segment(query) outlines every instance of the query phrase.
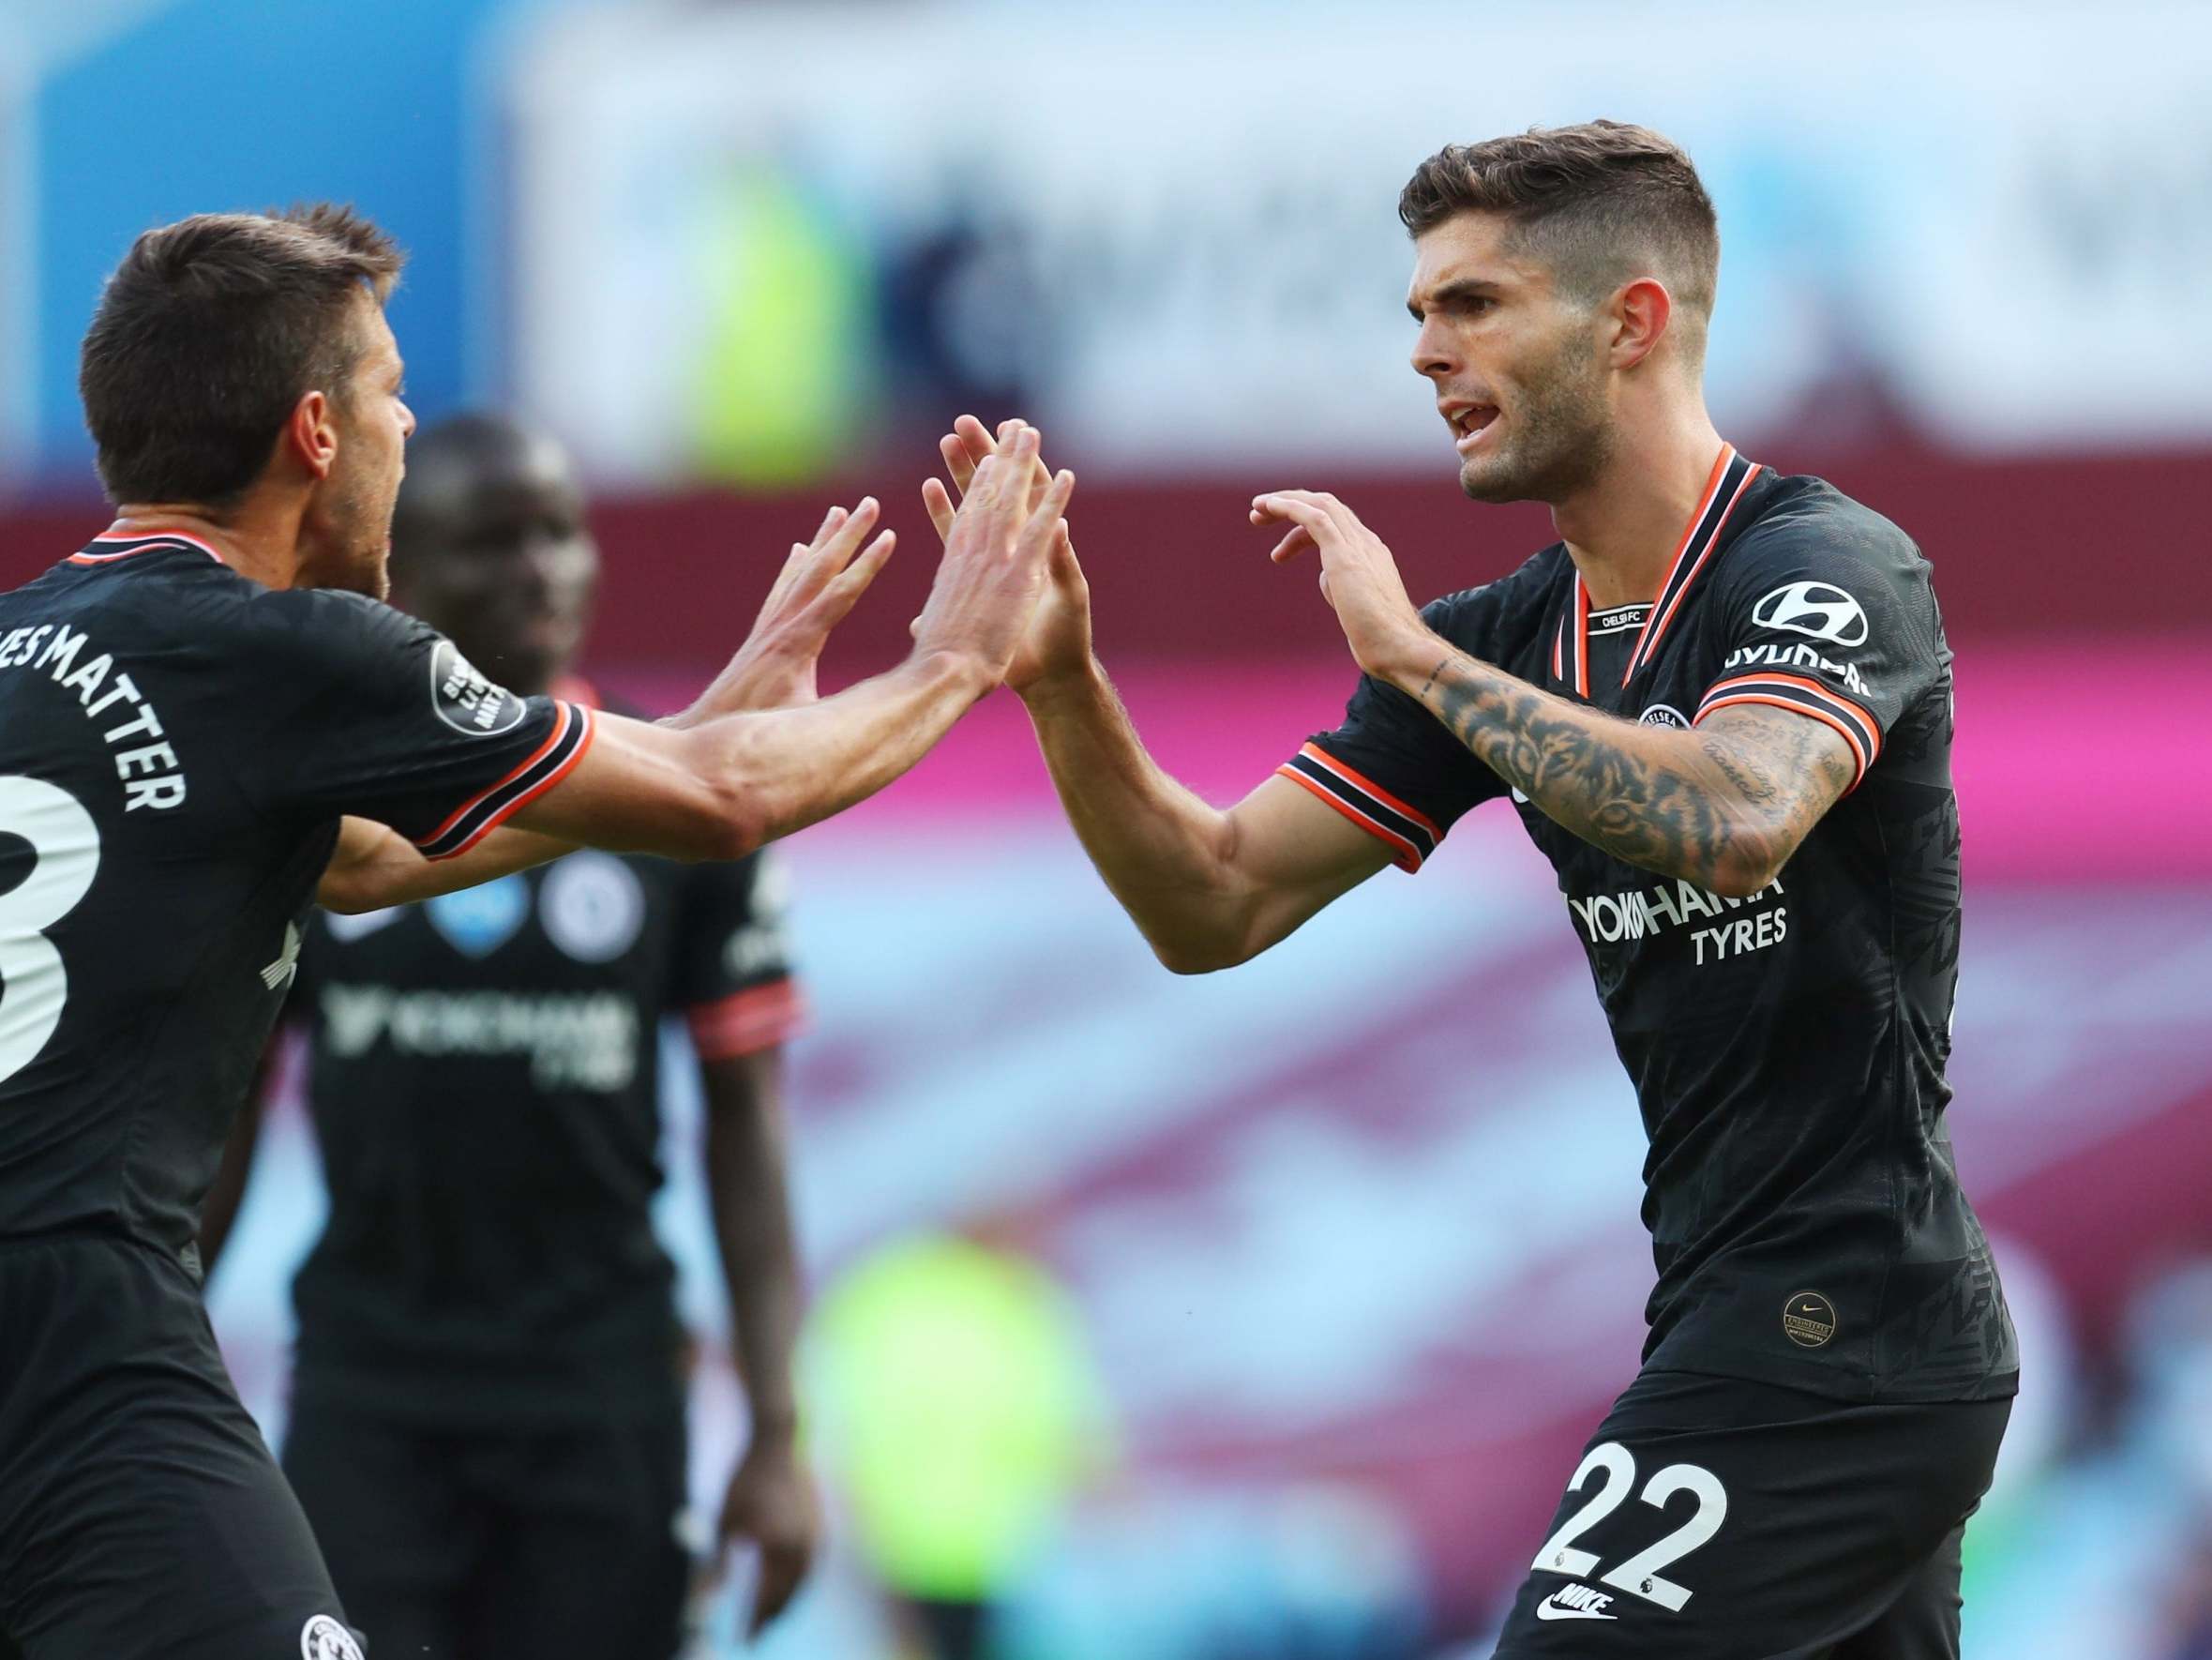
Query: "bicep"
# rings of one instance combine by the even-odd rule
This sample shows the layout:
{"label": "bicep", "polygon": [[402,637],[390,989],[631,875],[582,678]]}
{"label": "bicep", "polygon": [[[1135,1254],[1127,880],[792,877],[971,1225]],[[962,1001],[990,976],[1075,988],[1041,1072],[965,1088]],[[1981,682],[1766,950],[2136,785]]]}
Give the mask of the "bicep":
{"label": "bicep", "polygon": [[1785,838],[1777,867],[1859,777],[1852,743],[1829,722],[1797,707],[1746,702],[1720,709],[1704,718],[1693,731],[1708,761],[1749,811],[1773,823],[1776,833]]}
{"label": "bicep", "polygon": [[1253,904],[1248,956],[1279,942],[1329,904],[1393,862],[1390,846],[1280,774],[1265,780],[1226,814],[1228,840],[1225,857]]}

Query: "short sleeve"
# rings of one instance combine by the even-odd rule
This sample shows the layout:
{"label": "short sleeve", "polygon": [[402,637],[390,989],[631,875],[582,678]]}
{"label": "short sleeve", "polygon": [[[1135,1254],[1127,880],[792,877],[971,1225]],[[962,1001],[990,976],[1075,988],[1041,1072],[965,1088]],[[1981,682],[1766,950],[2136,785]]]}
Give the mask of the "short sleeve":
{"label": "short sleeve", "polygon": [[[1417,871],[1458,819],[1479,803],[1503,793],[1507,786],[1420,702],[1393,687],[1363,674],[1347,704],[1345,721],[1333,731],[1316,734],[1277,771],[1387,844],[1398,868]],[[1430,627],[1453,644],[1492,661],[1496,644],[1485,637],[1486,588],[1433,601],[1421,614]]]}
{"label": "short sleeve", "polygon": [[252,600],[239,645],[271,689],[269,741],[257,748],[267,768],[252,780],[265,801],[320,816],[355,815],[387,824],[434,860],[461,853],[520,807],[558,783],[579,762],[592,741],[592,715],[582,706],[548,698],[519,698],[490,682],[437,632],[397,611],[354,594],[293,589]]}
{"label": "short sleeve", "polygon": [[792,969],[785,919],[789,889],[783,863],[765,850],[739,862],[698,865],[687,871],[676,943],[672,998],[684,1014],[701,1060],[730,1059],[789,1041],[804,1025],[805,1006]]}
{"label": "short sleeve", "polygon": [[1855,759],[1854,788],[1879,758],[1886,735],[1900,717],[1940,682],[1947,660],[1925,560],[1901,530],[1848,503],[1842,511],[1803,513],[1753,527],[1718,574],[1723,666],[1697,706],[1697,723],[1724,708],[1750,705],[1782,706],[1821,721],[1842,735]]}

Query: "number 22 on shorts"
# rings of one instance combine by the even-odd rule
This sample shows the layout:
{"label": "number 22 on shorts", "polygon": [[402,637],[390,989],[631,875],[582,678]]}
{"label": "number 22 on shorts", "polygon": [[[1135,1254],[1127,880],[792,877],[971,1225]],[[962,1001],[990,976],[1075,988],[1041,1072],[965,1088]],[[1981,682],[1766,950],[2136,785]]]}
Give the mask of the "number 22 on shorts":
{"label": "number 22 on shorts", "polygon": [[[1675,1463],[1657,1471],[1642,1490],[1642,1502],[1661,1510],[1678,1494],[1688,1491],[1697,1499],[1696,1508],[1684,1523],[1651,1546],[1598,1577],[1602,1583],[1678,1612],[1693,1593],[1658,1572],[1705,1545],[1721,1530],[1727,1512],[1727,1497],[1723,1484],[1711,1471],[1695,1465]],[[1588,1578],[1601,1563],[1597,1554],[1576,1547],[1572,1542],[1621,1506],[1634,1483],[1637,1469],[1631,1452],[1618,1442],[1605,1442],[1590,1449],[1568,1485],[1568,1492],[1578,1492],[1595,1472],[1603,1478],[1595,1496],[1555,1532],[1540,1549],[1531,1565],[1534,1570]]]}

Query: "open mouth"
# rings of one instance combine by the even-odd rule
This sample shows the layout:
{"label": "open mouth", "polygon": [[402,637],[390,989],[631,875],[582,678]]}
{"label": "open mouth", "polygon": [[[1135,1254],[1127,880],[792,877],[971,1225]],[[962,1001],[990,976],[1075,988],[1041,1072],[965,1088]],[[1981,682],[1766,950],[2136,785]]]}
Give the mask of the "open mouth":
{"label": "open mouth", "polygon": [[1479,443],[1482,435],[1497,419],[1500,412],[1496,406],[1482,404],[1448,405],[1444,414],[1455,438],[1455,446],[1464,452]]}

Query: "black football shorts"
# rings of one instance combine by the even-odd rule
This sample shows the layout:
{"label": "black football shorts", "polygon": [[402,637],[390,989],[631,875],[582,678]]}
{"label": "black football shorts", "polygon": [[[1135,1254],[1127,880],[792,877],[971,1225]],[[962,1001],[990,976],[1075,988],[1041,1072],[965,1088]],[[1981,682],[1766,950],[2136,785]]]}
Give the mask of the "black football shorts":
{"label": "black football shorts", "polygon": [[100,1235],[0,1242],[0,1654],[10,1640],[28,1660],[361,1660],[307,1522],[224,1368],[195,1281],[183,1267],[145,1245]]}
{"label": "black football shorts", "polygon": [[664,1409],[608,1417],[564,1429],[445,1427],[391,1420],[315,1388],[303,1379],[283,1447],[283,1463],[324,1547],[334,1578],[378,1660],[516,1654],[541,1660],[670,1660],[680,1645],[692,1562],[677,1530],[687,1486],[684,1402],[672,1388]]}
{"label": "black football shorts", "polygon": [[1623,1393],[1589,1441],[1516,1599],[1495,1655],[1509,1660],[1955,1660],[1960,1652],[1960,1552],[1964,1525],[1988,1486],[2011,1403],[1860,1404],[1740,1380],[1652,1369]]}

